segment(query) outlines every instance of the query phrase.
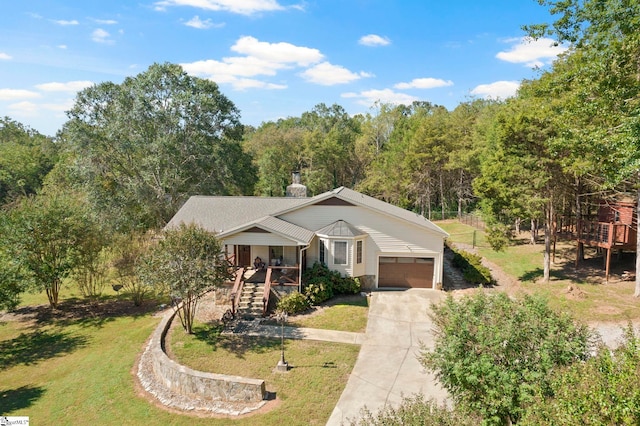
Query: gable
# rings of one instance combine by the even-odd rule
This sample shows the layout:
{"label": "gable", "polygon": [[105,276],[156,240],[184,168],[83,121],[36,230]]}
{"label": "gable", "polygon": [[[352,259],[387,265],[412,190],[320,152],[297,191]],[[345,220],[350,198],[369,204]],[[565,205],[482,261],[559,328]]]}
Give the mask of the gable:
{"label": "gable", "polygon": [[355,206],[355,205],[347,201],[334,196],[317,202],[312,205],[319,206]]}

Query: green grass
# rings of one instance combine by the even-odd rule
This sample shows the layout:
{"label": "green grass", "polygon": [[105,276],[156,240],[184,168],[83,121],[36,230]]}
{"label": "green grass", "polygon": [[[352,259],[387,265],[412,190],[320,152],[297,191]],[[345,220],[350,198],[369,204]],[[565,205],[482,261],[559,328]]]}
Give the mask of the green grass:
{"label": "green grass", "polygon": [[279,403],[276,408],[266,413],[254,415],[249,418],[233,420],[235,425],[325,425],[344,388],[359,352],[359,346],[353,345],[305,340],[285,340],[285,358],[292,367],[286,374],[273,371],[281,356],[281,340],[231,335],[221,335],[219,328],[206,325],[198,325],[194,330],[194,335],[187,335],[179,326],[172,329],[170,340],[172,355],[183,364],[199,370],[227,374],[264,379],[267,387],[267,391],[274,393]]}
{"label": "green grass", "polygon": [[0,364],[4,365],[0,372],[0,410],[3,415],[29,416],[33,424],[109,424],[134,423],[143,424],[154,409],[136,395],[131,369],[142,346],[159,320],[148,315],[133,317],[119,317],[104,321],[49,321],[42,323],[3,322],[0,326]]}
{"label": "green grass", "polygon": [[360,295],[340,297],[332,300],[317,313],[312,315],[294,316],[289,317],[287,324],[297,327],[302,327],[334,330],[356,332],[363,332],[366,330],[368,311],[368,298]]}
{"label": "green grass", "polygon": [[[577,269],[573,266],[575,258],[575,242],[559,241],[556,248],[557,258],[551,269],[551,279],[549,283],[541,282],[542,275],[544,244],[532,245],[528,243],[528,234],[524,234],[502,252],[495,252],[485,244],[484,232],[476,230],[477,253],[496,265],[504,272],[520,281],[518,289],[523,292],[543,294],[554,309],[570,313],[574,317],[583,321],[624,321],[640,319],[640,305],[633,296],[635,282],[625,281],[612,281],[607,284],[604,280],[604,273],[601,260],[594,259],[590,262],[585,262]],[[444,221],[436,223],[450,234],[450,240],[456,243],[468,244],[469,238],[475,228],[455,221]],[[587,257],[595,257],[595,250],[588,249],[589,253]],[[567,291],[570,285],[574,286],[578,291]]]}
{"label": "green grass", "polygon": [[[286,419],[287,424],[325,424],[342,391],[359,351],[359,346],[306,341],[287,341],[286,356],[294,367],[288,374],[276,374],[271,371],[279,359],[280,342],[260,341],[217,347],[195,336],[184,336],[193,341],[184,347],[199,369],[244,376],[256,372],[255,377],[265,379],[268,390],[276,393],[277,399],[272,411],[239,419],[201,418],[165,411],[140,396],[132,370],[141,351],[160,319],[149,313],[128,314],[123,312],[102,316],[89,314],[69,316],[69,301],[78,296],[67,288],[60,297],[65,301],[57,314],[40,316],[33,320],[20,322],[14,320],[0,321],[0,415],[29,416],[33,424],[46,425],[114,425],[127,424],[134,425],[165,424],[169,425],[280,424]],[[46,295],[35,295],[26,297],[36,305],[46,304]],[[106,295],[112,302],[117,297]],[[108,299],[102,306],[110,306]],[[149,308],[154,311],[155,302]]]}
{"label": "green grass", "polygon": [[490,247],[485,237],[484,232],[476,229],[471,226],[461,223],[456,220],[437,221],[435,223],[449,234],[448,240],[458,243],[478,247]]}

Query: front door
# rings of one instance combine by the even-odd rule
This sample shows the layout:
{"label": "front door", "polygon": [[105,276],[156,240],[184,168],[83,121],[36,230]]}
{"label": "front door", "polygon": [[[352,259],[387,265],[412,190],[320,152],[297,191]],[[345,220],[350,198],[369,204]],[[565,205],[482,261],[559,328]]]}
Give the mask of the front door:
{"label": "front door", "polygon": [[251,258],[251,246],[247,245],[237,245],[237,266],[246,267],[251,266],[252,263]]}

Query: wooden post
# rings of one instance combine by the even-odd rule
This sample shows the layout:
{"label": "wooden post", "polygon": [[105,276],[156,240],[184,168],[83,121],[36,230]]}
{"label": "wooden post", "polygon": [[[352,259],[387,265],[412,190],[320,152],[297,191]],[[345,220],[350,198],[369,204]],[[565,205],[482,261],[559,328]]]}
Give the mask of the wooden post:
{"label": "wooden post", "polygon": [[613,250],[609,247],[610,248],[607,248],[606,267],[605,278],[606,282],[608,282],[609,276],[610,267],[611,255],[611,250]]}

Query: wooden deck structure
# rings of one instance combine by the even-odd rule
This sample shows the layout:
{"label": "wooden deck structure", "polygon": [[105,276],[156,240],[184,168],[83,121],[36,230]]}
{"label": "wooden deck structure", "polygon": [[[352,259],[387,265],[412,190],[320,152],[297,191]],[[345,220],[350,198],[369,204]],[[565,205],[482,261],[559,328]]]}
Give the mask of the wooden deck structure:
{"label": "wooden deck structure", "polygon": [[614,202],[600,201],[598,209],[598,218],[594,220],[579,219],[575,231],[575,236],[578,246],[576,261],[577,267],[584,245],[595,247],[606,250],[605,271],[606,280],[608,280],[610,271],[611,255],[613,250],[622,251],[636,251],[637,233],[637,212],[636,203],[632,201],[618,201]]}

